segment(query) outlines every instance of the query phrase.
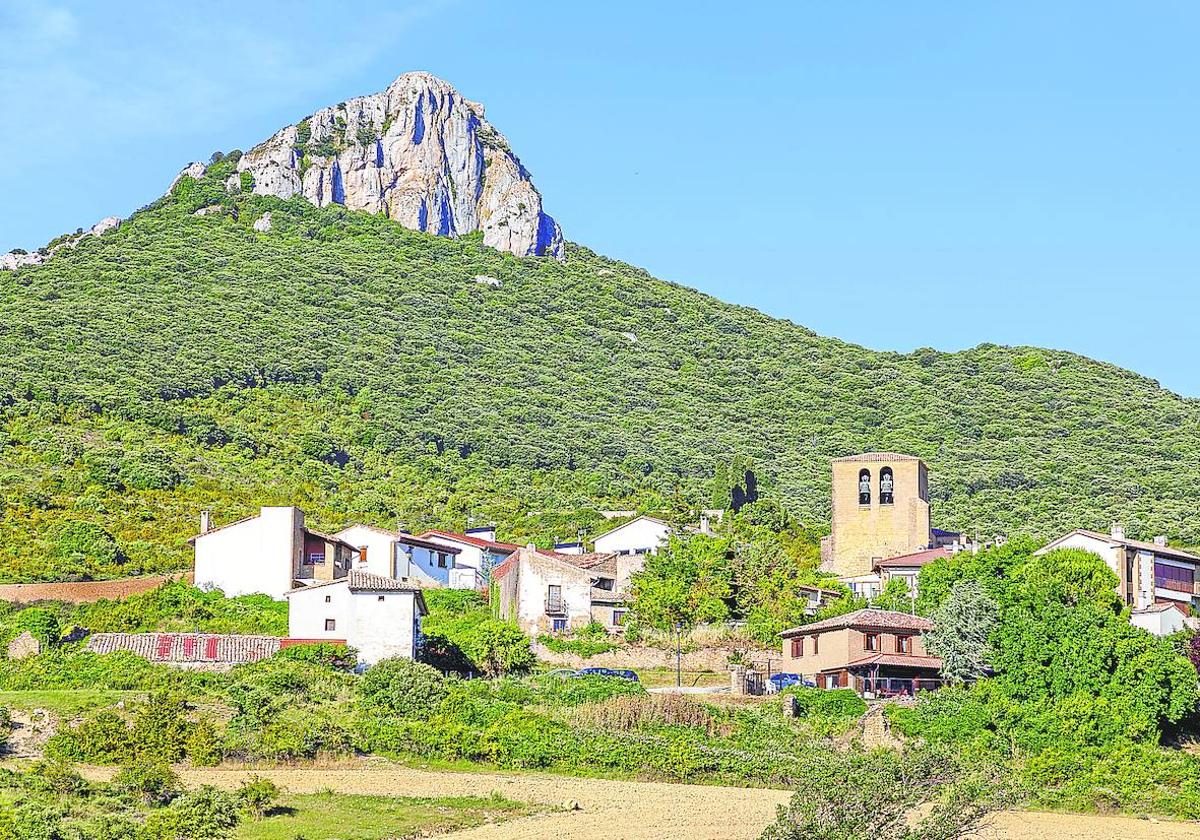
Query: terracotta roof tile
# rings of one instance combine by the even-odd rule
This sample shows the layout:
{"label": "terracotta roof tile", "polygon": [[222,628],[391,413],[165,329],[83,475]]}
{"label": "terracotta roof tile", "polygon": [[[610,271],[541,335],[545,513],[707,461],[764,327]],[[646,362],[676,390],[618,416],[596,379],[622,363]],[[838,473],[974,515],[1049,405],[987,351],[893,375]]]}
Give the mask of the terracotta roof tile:
{"label": "terracotta roof tile", "polygon": [[174,633],[96,633],[87,638],[86,650],[99,654],[128,651],[154,662],[173,663],[204,663],[224,665],[243,664],[268,658],[279,651],[283,640],[279,637]]}
{"label": "terracotta roof tile", "polygon": [[503,542],[488,540],[470,535],[435,529],[431,529],[421,533],[420,538],[426,539],[433,535],[481,548],[491,548],[503,551],[514,551],[520,549],[519,545]]}
{"label": "terracotta roof tile", "polygon": [[875,629],[897,629],[921,632],[933,629],[933,622],[923,617],[900,612],[874,609],[864,609],[783,631],[780,636],[784,638],[824,631],[851,627]]}
{"label": "terracotta roof tile", "polygon": [[905,454],[889,452],[868,452],[831,459],[834,462],[869,462],[892,461],[920,461],[918,457]]}
{"label": "terracotta roof tile", "polygon": [[915,567],[921,567],[937,559],[952,556],[948,548],[943,547],[935,549],[930,549],[882,559],[875,562],[872,568]]}
{"label": "terracotta roof tile", "polygon": [[938,669],[942,667],[942,660],[937,657],[887,653],[876,653],[850,662],[846,667],[854,667],[868,665],[875,665]]}

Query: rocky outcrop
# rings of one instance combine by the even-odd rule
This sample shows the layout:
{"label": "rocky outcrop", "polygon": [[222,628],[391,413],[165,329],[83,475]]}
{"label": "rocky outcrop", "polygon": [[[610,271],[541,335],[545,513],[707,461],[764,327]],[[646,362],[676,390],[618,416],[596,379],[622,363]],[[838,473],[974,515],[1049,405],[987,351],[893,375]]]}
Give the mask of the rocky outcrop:
{"label": "rocky outcrop", "polygon": [[240,157],[237,170],[253,175],[253,192],[286,199],[298,194],[317,205],[341,204],[351,209],[383,214],[411,229],[452,237],[482,230],[484,244],[522,256],[537,255],[562,256],[563,240],[558,224],[543,211],[541,197],[504,137],[485,120],[483,107],[462,97],[452,86],[426,72],[403,74],[382,93],[356,98],[317,112],[295,125],[288,126]]}
{"label": "rocky outcrop", "polygon": [[33,253],[21,251],[13,251],[0,256],[0,270],[14,270],[28,266],[40,265],[49,257],[64,248],[72,248],[85,238],[99,236],[120,226],[123,222],[119,217],[109,216],[99,221],[88,230],[61,237],[45,248]]}

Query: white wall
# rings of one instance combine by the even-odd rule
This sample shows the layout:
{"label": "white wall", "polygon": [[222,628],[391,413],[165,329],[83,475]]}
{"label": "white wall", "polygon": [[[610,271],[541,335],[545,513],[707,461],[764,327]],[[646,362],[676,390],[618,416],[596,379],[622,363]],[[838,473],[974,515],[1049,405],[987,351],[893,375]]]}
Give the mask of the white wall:
{"label": "white wall", "polygon": [[1184,617],[1177,609],[1171,609],[1148,612],[1133,612],[1130,617],[1131,624],[1144,629],[1157,636],[1165,636],[1181,630],[1185,626]]}
{"label": "white wall", "polygon": [[482,573],[486,567],[484,556],[484,550],[479,547],[463,542],[456,541],[436,534],[432,534],[421,538],[425,540],[449,547],[462,549],[455,559],[455,567],[469,567]]}
{"label": "white wall", "polygon": [[[292,638],[342,640],[358,650],[360,662],[373,664],[381,659],[395,657],[415,658],[419,619],[414,592],[408,591],[351,591],[345,581],[293,591],[289,598],[289,634]],[[336,621],[334,630],[324,629],[327,618]]]}
{"label": "white wall", "polygon": [[291,589],[296,558],[302,547],[303,512],[294,507],[263,507],[258,517],[198,536],[195,540],[195,586],[202,588],[219,588],[229,597],[246,594],[266,594],[278,600]]}
{"label": "white wall", "polygon": [[394,537],[384,532],[362,525],[353,525],[335,535],[359,549],[367,547],[366,563],[362,564],[360,558],[356,558],[353,568],[383,577],[406,576],[403,570],[396,576],[393,569]]}
{"label": "white wall", "polygon": [[[586,626],[591,621],[591,595],[590,576],[581,571],[559,565],[557,561],[540,558],[534,553],[523,551],[518,583],[517,621],[521,628],[532,635],[552,631],[554,618],[566,618],[568,630]],[[567,611],[565,616],[549,616],[545,610],[549,585],[560,585],[563,601]]]}
{"label": "white wall", "polygon": [[427,583],[432,583],[443,586],[447,586],[449,582],[449,571],[455,566],[455,555],[446,551],[446,567],[440,567],[437,562],[438,551],[420,546],[408,545],[401,542],[396,545],[398,566],[409,565],[409,576]]}
{"label": "white wall", "polygon": [[609,533],[596,538],[594,542],[595,551],[601,553],[615,553],[626,552],[655,554],[667,541],[670,531],[669,526],[643,518],[634,520]]}

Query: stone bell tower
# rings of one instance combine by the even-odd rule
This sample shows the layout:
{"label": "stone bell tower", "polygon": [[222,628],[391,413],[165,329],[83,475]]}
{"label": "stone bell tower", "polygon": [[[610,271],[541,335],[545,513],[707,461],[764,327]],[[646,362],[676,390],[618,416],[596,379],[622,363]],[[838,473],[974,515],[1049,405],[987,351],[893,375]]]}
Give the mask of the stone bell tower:
{"label": "stone bell tower", "polygon": [[839,458],[832,460],[832,500],[831,535],[822,542],[822,569],[844,577],[871,573],[873,561],[925,549],[932,543],[927,468],[920,459],[910,455],[873,452]]}

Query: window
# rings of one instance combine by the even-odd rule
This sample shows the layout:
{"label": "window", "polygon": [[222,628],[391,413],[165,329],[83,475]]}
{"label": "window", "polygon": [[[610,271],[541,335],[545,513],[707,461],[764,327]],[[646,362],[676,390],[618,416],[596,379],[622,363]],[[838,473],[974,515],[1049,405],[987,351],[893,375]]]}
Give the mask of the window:
{"label": "window", "polygon": [[598,589],[607,591],[611,591],[614,589],[615,581],[611,578],[601,577],[597,579],[595,586]]}
{"label": "window", "polygon": [[811,636],[812,647],[812,651],[813,655],[817,655],[819,652],[819,636]]}
{"label": "window", "polygon": [[912,641],[910,636],[896,635],[896,653],[911,654],[912,650]]}
{"label": "window", "polygon": [[623,626],[625,615],[625,611],[621,610],[614,610],[612,614],[612,626]]}
{"label": "window", "polygon": [[378,602],[382,602],[386,600],[384,595],[380,595],[376,598]]}
{"label": "window", "polygon": [[799,658],[803,657],[804,653],[803,638],[801,637],[792,638],[791,647],[791,654],[793,658]]}
{"label": "window", "polygon": [[552,629],[554,633],[561,633],[567,630],[567,619],[554,619],[552,623]]}
{"label": "window", "polygon": [[879,635],[876,633],[868,633],[864,635],[864,648],[868,651],[879,651]]}
{"label": "window", "polygon": [[325,599],[325,603],[331,603],[331,597],[330,595],[326,595],[324,601]]}
{"label": "window", "polygon": [[871,505],[871,475],[869,470],[864,468],[860,471],[858,487],[860,505]]}
{"label": "window", "polygon": [[1134,586],[1134,565],[1135,561],[1133,557],[1127,557],[1125,566],[1126,598],[1126,603],[1132,605],[1134,602],[1135,591]]}
{"label": "window", "polygon": [[882,467],[880,474],[880,504],[885,505],[889,505],[893,504],[893,497],[894,483],[893,472],[890,467]]}
{"label": "window", "polygon": [[317,565],[325,563],[325,556],[323,552],[312,552],[308,554],[307,564],[312,565]]}
{"label": "window", "polygon": [[363,546],[359,548],[359,565],[363,567],[367,565],[368,550],[368,546]]}
{"label": "window", "polygon": [[447,568],[447,554],[439,552],[437,555],[437,564],[439,568]]}
{"label": "window", "polygon": [[1191,593],[1194,587],[1195,579],[1195,571],[1192,569],[1155,562],[1154,567],[1155,587]]}
{"label": "window", "polygon": [[335,619],[325,619],[325,631],[336,631],[336,623]]}

